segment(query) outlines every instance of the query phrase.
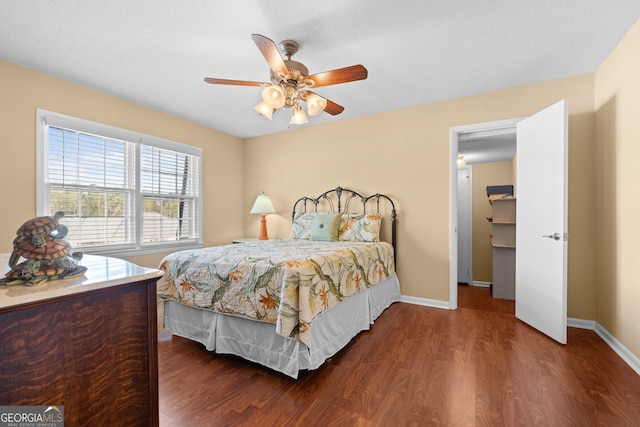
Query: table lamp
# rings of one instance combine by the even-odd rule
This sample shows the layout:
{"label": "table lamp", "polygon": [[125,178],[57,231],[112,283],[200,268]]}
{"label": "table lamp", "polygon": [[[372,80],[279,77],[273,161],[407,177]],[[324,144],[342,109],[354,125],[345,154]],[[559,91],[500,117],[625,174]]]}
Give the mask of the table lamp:
{"label": "table lamp", "polygon": [[276,212],[274,207],[269,197],[263,194],[258,196],[251,210],[250,214],[261,214],[261,224],[259,240],[268,240],[267,228],[266,223],[266,214],[270,214]]}

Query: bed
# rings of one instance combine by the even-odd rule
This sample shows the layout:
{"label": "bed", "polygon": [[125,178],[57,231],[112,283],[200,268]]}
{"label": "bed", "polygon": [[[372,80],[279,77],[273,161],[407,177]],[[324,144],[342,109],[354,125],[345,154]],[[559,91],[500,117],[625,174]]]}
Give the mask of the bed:
{"label": "bed", "polygon": [[[387,307],[400,299],[399,281],[395,272],[397,215],[394,202],[383,193],[365,197],[353,190],[338,187],[315,197],[302,197],[294,203],[292,211],[292,233],[290,238],[240,243],[173,253],[163,259],[159,268],[166,273],[158,282],[159,315],[165,328],[174,334],[202,343],[207,350],[222,354],[233,354],[297,379],[300,370],[315,370],[345,346],[360,332],[368,329]],[[390,242],[384,240],[384,230]]]}

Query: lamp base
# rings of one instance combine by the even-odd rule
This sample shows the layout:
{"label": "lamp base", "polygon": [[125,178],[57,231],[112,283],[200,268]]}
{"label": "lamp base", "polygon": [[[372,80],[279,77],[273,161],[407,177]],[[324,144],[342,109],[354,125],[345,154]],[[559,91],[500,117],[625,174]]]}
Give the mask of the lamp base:
{"label": "lamp base", "polygon": [[259,240],[269,240],[267,231],[266,220],[266,216],[265,214],[261,214],[261,224],[260,231]]}

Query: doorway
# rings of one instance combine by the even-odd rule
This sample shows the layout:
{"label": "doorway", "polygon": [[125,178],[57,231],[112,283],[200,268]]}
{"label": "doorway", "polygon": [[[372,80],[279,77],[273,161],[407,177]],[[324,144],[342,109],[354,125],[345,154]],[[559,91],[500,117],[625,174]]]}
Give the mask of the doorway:
{"label": "doorway", "polygon": [[[487,138],[508,133],[515,133],[516,124],[524,118],[516,118],[511,119],[454,127],[450,129],[450,224],[457,224],[459,215],[458,202],[459,198],[458,191],[458,171],[457,162],[458,158],[460,141],[476,136]],[[449,309],[456,309],[458,306],[458,278],[459,262],[458,264],[460,232],[460,227],[456,227],[450,235],[450,288]],[[473,158],[465,159],[472,163]]]}
{"label": "doorway", "polygon": [[474,130],[516,128],[518,151],[516,177],[518,205],[515,221],[508,219],[504,224],[518,224],[515,233],[515,244],[497,245],[506,248],[517,248],[515,255],[515,317],[562,344],[566,344],[567,334],[568,184],[568,102],[563,99],[528,117],[459,127],[450,130],[450,243],[450,306],[456,309],[458,305],[456,272],[457,268],[457,171],[456,162],[461,136]]}

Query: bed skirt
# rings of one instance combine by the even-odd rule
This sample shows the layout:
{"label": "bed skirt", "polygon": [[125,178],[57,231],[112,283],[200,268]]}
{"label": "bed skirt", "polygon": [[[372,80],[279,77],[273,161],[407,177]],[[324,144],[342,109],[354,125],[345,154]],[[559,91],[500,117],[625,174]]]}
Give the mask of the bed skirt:
{"label": "bed skirt", "polygon": [[282,373],[295,379],[299,371],[316,369],[345,346],[360,332],[368,329],[387,307],[400,300],[400,290],[397,276],[395,273],[387,279],[371,287],[365,291],[352,296],[336,306],[318,316],[314,321],[312,327],[312,344],[308,346],[294,339],[278,335],[275,331],[275,324],[251,320],[187,306],[174,301],[165,301],[159,309],[159,316],[163,316],[164,326],[174,334],[203,344],[207,350],[222,354],[233,354]]}

